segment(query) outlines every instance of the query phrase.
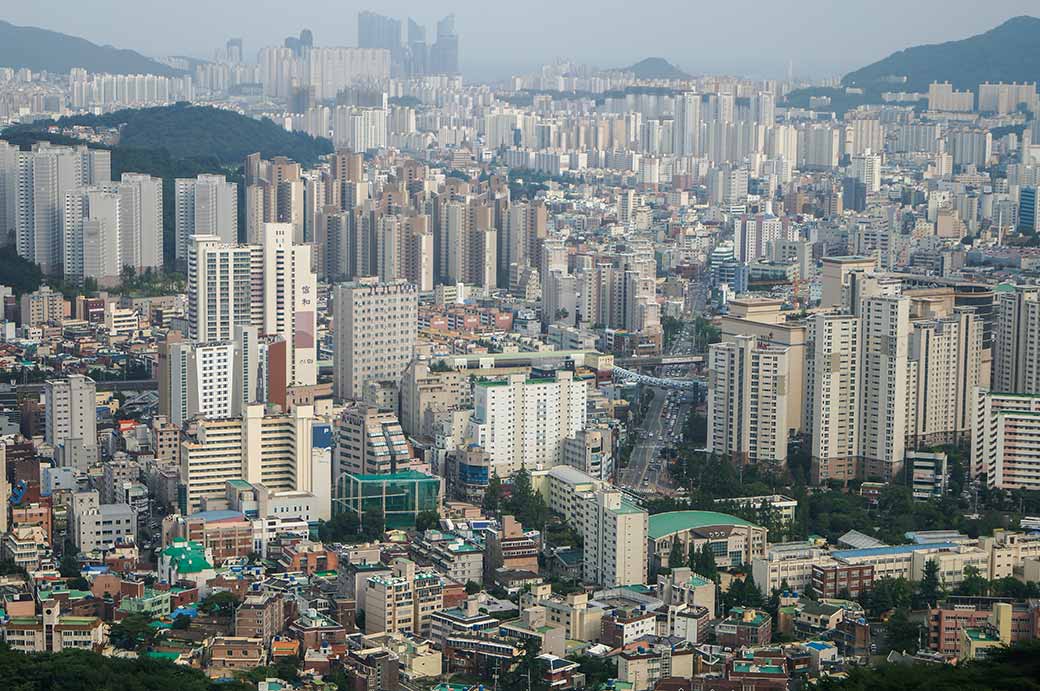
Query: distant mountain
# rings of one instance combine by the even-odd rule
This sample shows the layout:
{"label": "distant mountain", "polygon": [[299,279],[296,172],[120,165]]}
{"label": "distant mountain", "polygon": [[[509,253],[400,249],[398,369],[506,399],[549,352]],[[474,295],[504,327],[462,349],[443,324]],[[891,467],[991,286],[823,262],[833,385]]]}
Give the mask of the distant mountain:
{"label": "distant mountain", "polygon": [[973,89],[982,82],[1032,82],[1040,80],[1040,18],[1019,15],[986,32],[965,39],[938,44],[916,46],[899,51],[882,60],[847,74],[842,81],[843,85],[888,90],[927,91],[929,84],[935,81],[948,81],[960,89]]}
{"label": "distant mountain", "polygon": [[0,66],[62,73],[78,66],[92,72],[102,72],[116,74],[137,74],[178,75],[179,71],[131,50],[119,49],[109,46],[100,46],[84,39],[35,27],[21,27],[0,20]]}
{"label": "distant mountain", "polygon": [[671,79],[680,80],[689,79],[690,75],[682,71],[663,58],[657,57],[651,57],[640,61],[623,69],[625,71],[634,73],[637,79]]}

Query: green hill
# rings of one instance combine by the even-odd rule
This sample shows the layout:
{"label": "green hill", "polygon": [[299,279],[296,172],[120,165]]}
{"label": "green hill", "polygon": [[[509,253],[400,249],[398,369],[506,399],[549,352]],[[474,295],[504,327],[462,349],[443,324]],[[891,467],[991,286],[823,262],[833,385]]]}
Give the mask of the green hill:
{"label": "green hill", "polygon": [[120,128],[119,149],[165,150],[172,159],[212,158],[224,164],[239,165],[247,155],[258,151],[266,158],[283,155],[309,166],[315,164],[322,155],[333,151],[331,142],[301,133],[289,132],[268,119],[255,119],[227,110],[179,103],[171,106],[122,110],[100,116],[87,115],[62,118],[55,122],[42,122],[11,128],[4,135],[36,130],[53,125],[64,127],[75,125]]}
{"label": "green hill", "polygon": [[847,86],[857,86],[869,89],[902,90],[924,92],[930,83],[936,81],[950,81],[957,89],[974,89],[982,82],[1034,82],[1040,80],[1040,18],[1019,15],[984,33],[960,40],[937,44],[916,46],[899,51],[877,62],[850,73],[843,78],[842,83]]}
{"label": "green hill", "polygon": [[84,39],[40,28],[17,26],[0,20],[0,66],[64,73],[75,67],[84,68],[91,72],[102,72],[114,74],[151,74],[173,76],[181,73],[177,70],[130,50],[98,45]]}
{"label": "green hill", "polygon": [[689,79],[690,75],[684,72],[663,58],[657,57],[650,57],[622,69],[625,71],[634,73],[637,79],[665,79],[682,80]]}

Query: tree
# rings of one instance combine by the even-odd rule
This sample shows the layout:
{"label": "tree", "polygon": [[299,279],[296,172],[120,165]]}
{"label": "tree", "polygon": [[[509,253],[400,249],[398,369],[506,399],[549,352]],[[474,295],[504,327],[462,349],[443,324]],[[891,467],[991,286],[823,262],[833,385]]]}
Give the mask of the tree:
{"label": "tree", "polygon": [[964,569],[964,578],[955,590],[956,595],[971,596],[982,596],[987,595],[990,589],[990,584],[988,580],[981,576],[979,569],[977,567],[968,565]]}
{"label": "tree", "polygon": [[229,591],[221,591],[212,594],[203,601],[199,608],[204,613],[217,616],[229,616],[233,614],[240,603],[239,598]]}
{"label": "tree", "polygon": [[179,614],[174,619],[171,627],[175,630],[185,630],[189,628],[191,623],[191,617],[183,614]]}
{"label": "tree", "polygon": [[482,589],[481,585],[474,581],[470,580],[465,585],[465,591],[467,595],[471,595],[479,593]]}
{"label": "tree", "polygon": [[675,535],[670,549],[668,559],[668,568],[672,570],[680,567],[684,561],[683,546],[681,541]]}
{"label": "tree", "polygon": [[323,521],[319,523],[318,531],[319,539],[325,542],[341,542],[348,543],[361,541],[360,528],[360,523],[357,516],[353,511],[345,510],[336,514],[328,521]]}
{"label": "tree", "polygon": [[[697,553],[697,557],[694,570],[697,574],[714,581],[718,582],[718,570],[716,564],[714,555],[710,548],[709,543],[705,542]],[[691,553],[695,550],[691,549]]]}
{"label": "tree", "polygon": [[528,529],[544,530],[549,517],[549,509],[541,495],[535,492],[532,486],[529,471],[522,469],[512,476],[512,492],[503,509],[513,515]]}
{"label": "tree", "polygon": [[904,608],[898,608],[888,620],[887,635],[887,641],[889,649],[901,652],[915,653],[920,645],[920,626],[910,621],[908,611]]}
{"label": "tree", "polygon": [[71,543],[66,543],[59,565],[59,572],[62,577],[69,578],[79,577],[81,574],[81,570],[77,555],[77,551]]}
{"label": "tree", "polygon": [[218,683],[208,679],[204,673],[190,667],[147,657],[106,657],[101,654],[79,649],[66,650],[60,653],[25,654],[0,645],[0,686],[7,691],[36,691],[42,689],[69,691],[108,691],[114,689],[136,690],[217,691],[255,691],[257,684],[247,685],[231,680],[222,680]]}
{"label": "tree", "polygon": [[586,655],[582,655],[568,658],[579,664],[579,671],[585,675],[586,688],[595,689],[617,676],[617,666],[616,659],[611,657],[602,657]]}
{"label": "tree", "polygon": [[990,649],[985,657],[969,664],[947,665],[889,663],[868,667],[850,667],[847,678],[823,677],[813,687],[819,691],[931,691],[935,689],[1004,689],[1037,689],[1036,679],[1040,678],[1040,641],[1028,641],[1005,648]]}
{"label": "tree", "polygon": [[385,517],[381,508],[377,506],[369,506],[365,511],[362,518],[361,527],[361,534],[368,540],[375,540],[382,539],[385,529]]}
{"label": "tree", "polygon": [[939,578],[939,566],[935,559],[930,559],[925,564],[921,581],[918,583],[915,601],[915,607],[920,608],[924,606],[933,606],[941,595],[941,584]]}
{"label": "tree", "polygon": [[416,531],[423,532],[430,529],[434,529],[439,525],[440,517],[439,513],[435,510],[431,510],[427,511],[419,512],[416,517]]}
{"label": "tree", "polygon": [[150,648],[155,638],[155,631],[151,626],[151,619],[144,614],[131,614],[112,626],[109,635],[110,641],[115,647],[126,650],[145,650]]}
{"label": "tree", "polygon": [[524,653],[511,669],[504,674],[502,687],[506,689],[515,689],[528,688],[532,691],[548,691],[548,685],[542,680],[542,663],[538,658],[540,651],[540,644],[535,639],[524,639],[520,645]]}
{"label": "tree", "polygon": [[485,490],[482,507],[486,515],[497,515],[501,508],[502,498],[503,492],[501,480],[497,474],[492,474],[489,480],[488,486]]}
{"label": "tree", "polygon": [[907,609],[911,606],[913,589],[909,581],[904,578],[883,577],[875,582],[873,590],[864,596],[864,605],[872,617],[878,617],[883,613],[892,609]]}

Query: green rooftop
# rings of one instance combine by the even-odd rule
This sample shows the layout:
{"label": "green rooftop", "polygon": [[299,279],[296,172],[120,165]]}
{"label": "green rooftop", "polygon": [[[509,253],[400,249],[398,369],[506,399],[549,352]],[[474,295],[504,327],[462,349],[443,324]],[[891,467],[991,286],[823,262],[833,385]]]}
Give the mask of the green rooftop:
{"label": "green rooftop", "polygon": [[963,631],[968,637],[974,641],[985,642],[1000,642],[1000,637],[993,632],[986,629],[978,628],[964,628]]}
{"label": "green rooftop", "polygon": [[176,569],[179,574],[197,573],[214,568],[205,557],[205,551],[203,546],[197,542],[178,539],[163,551],[163,555],[169,558],[175,565]]}
{"label": "green rooftop", "polygon": [[755,526],[750,522],[738,517],[720,512],[690,510],[692,511],[674,511],[651,515],[648,521],[648,538],[656,540],[680,532],[697,528],[720,525],[731,526]]}

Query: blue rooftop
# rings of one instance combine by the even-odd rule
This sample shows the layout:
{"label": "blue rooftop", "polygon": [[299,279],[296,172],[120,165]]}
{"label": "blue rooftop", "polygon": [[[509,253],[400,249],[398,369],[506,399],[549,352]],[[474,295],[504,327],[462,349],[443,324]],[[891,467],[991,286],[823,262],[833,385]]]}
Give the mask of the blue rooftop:
{"label": "blue rooftop", "polygon": [[941,543],[912,544],[836,551],[831,553],[831,556],[842,559],[869,556],[880,556],[901,554],[926,549],[949,549],[959,547],[956,543],[945,542]]}

